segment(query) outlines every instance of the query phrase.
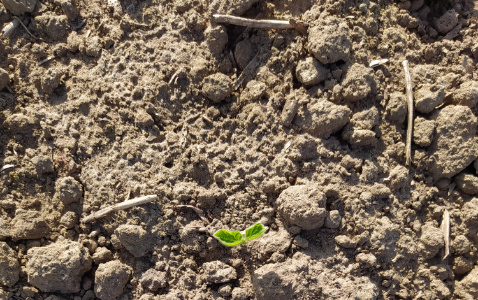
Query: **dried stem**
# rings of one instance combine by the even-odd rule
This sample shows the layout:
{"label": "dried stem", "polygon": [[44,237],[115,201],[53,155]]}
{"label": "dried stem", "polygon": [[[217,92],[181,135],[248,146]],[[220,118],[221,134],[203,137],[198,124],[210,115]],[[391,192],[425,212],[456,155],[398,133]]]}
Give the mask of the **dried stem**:
{"label": "dried stem", "polygon": [[414,102],[412,88],[412,81],[407,60],[404,60],[403,63],[406,85],[406,90],[408,109],[408,118],[406,146],[406,165],[409,166],[411,162],[411,146],[413,134],[413,118]]}
{"label": "dried stem", "polygon": [[158,200],[158,195],[148,195],[136,198],[135,198],[104,208],[85,217],[80,221],[83,223],[88,223],[98,219],[113,211],[116,211],[144,204],[153,201]]}
{"label": "dried stem", "polygon": [[443,259],[444,260],[449,256],[450,252],[450,219],[449,212],[446,208],[443,213],[443,217],[442,222],[440,227],[443,235],[444,237],[445,245],[445,249]]}
{"label": "dried stem", "polygon": [[217,23],[226,23],[236,25],[264,29],[287,29],[296,28],[289,21],[279,20],[261,20],[249,19],[235,16],[218,14],[213,14],[210,20]]}

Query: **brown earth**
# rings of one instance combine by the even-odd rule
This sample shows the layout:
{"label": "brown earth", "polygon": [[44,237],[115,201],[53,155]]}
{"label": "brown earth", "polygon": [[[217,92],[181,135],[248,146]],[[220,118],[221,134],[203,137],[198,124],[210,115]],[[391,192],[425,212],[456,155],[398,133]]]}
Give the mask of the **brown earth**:
{"label": "brown earth", "polygon": [[[471,0],[373,0],[273,0],[76,1],[72,0],[3,0],[0,6],[0,27],[18,24],[0,43],[0,260],[0,299],[275,299],[478,299],[478,2]],[[227,13],[250,18],[296,20],[307,26],[307,30],[268,30],[210,23],[212,13]],[[270,227],[265,235],[245,246],[226,248],[211,236],[217,229],[242,230],[258,221]],[[405,164],[407,116],[403,60],[409,60],[415,99],[414,131],[411,166]],[[97,210],[142,195],[157,195],[159,200],[109,214],[90,223],[81,220]],[[209,225],[191,209],[178,204],[191,205],[203,210]],[[444,221],[448,212],[450,222],[449,245]],[[372,60],[389,59],[377,67],[369,67]]]}

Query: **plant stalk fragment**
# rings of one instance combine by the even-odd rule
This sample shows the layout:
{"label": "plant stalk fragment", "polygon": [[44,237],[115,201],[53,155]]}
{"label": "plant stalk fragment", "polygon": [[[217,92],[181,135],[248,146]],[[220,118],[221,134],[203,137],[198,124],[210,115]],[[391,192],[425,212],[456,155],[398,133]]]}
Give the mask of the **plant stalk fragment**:
{"label": "plant stalk fragment", "polygon": [[278,20],[260,20],[250,19],[239,17],[228,15],[216,14],[211,15],[211,21],[218,23],[226,23],[234,25],[250,27],[264,29],[286,29],[295,28],[290,21]]}
{"label": "plant stalk fragment", "polygon": [[413,132],[413,117],[414,103],[412,85],[412,81],[407,60],[404,60],[403,63],[406,85],[406,90],[408,109],[408,122],[407,127],[406,150],[406,165],[409,166],[411,162],[411,148]]}

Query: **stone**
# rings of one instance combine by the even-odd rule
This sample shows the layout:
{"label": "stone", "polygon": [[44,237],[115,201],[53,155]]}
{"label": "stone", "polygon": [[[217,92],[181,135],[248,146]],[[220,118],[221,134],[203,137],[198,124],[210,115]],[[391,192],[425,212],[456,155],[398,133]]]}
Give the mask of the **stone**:
{"label": "stone", "polygon": [[338,210],[331,210],[327,215],[325,220],[324,225],[326,228],[335,229],[339,228],[341,223],[341,217]]}
{"label": "stone", "polygon": [[115,230],[115,234],[123,246],[135,257],[141,257],[145,255],[152,250],[152,238],[147,231],[140,226],[136,225],[121,225]]}
{"label": "stone", "polygon": [[19,279],[20,269],[20,265],[18,261],[16,252],[9,247],[6,242],[0,242],[0,285],[11,287],[17,283]]}
{"label": "stone", "polygon": [[87,249],[78,242],[64,240],[42,247],[33,247],[27,251],[28,259],[26,266],[26,272],[28,276],[28,282],[39,289],[43,292],[79,293],[83,274],[90,270],[92,265],[92,261]]}
{"label": "stone", "polygon": [[202,87],[202,93],[208,98],[214,102],[219,103],[228,97],[229,97],[232,92],[233,88],[233,84],[231,79],[226,75],[221,73],[217,73],[208,76],[203,80]]}
{"label": "stone", "polygon": [[15,216],[12,220],[11,225],[11,229],[10,234],[13,240],[32,239],[40,239],[46,236],[50,231],[49,225],[45,222],[44,217],[40,212],[29,210],[17,210]]}
{"label": "stone", "polygon": [[369,254],[363,253],[359,253],[355,258],[356,262],[366,267],[375,267],[377,263],[377,259],[373,254],[367,253]]}
{"label": "stone", "polygon": [[433,137],[435,129],[435,122],[432,120],[426,120],[426,119],[419,116],[417,116],[414,121],[414,125],[413,140],[415,144],[419,146],[424,147],[430,146],[433,140]]}
{"label": "stone", "polygon": [[477,299],[478,297],[478,266],[475,266],[471,272],[466,275],[463,279],[455,283],[455,295],[459,296],[463,299]]}
{"label": "stone", "polygon": [[38,175],[43,175],[54,172],[54,169],[53,162],[50,156],[42,155],[37,155],[31,159],[32,162],[35,166],[36,171]]}
{"label": "stone", "polygon": [[11,13],[15,15],[21,15],[25,13],[29,13],[33,12],[38,1],[39,0],[3,0],[2,2],[6,9]]}
{"label": "stone", "polygon": [[34,18],[34,24],[38,29],[40,31],[48,35],[48,37],[54,41],[62,40],[67,36],[68,20],[67,16],[63,15],[57,15],[50,13],[45,13]]}
{"label": "stone", "polygon": [[76,202],[81,198],[82,194],[82,184],[72,177],[68,176],[69,177],[63,177],[57,180],[55,184],[55,193],[54,197],[66,205]]}
{"label": "stone", "polygon": [[[452,100],[454,104],[467,106],[473,109],[477,106],[478,102],[478,81],[474,81],[470,80],[463,83],[452,95]],[[1,83],[0,86],[1,88]]]}
{"label": "stone", "polygon": [[7,87],[10,81],[10,78],[7,71],[2,68],[0,68],[0,91]]}
{"label": "stone", "polygon": [[310,230],[317,229],[323,226],[327,214],[325,209],[326,201],[326,197],[318,185],[310,184],[305,185],[296,185],[289,187],[283,191],[276,200],[277,210],[287,224],[298,226],[305,230]]}
{"label": "stone", "polygon": [[439,85],[423,84],[414,94],[415,102],[415,106],[416,110],[422,113],[426,114],[431,112],[439,105],[443,103],[445,95],[443,86]]}
{"label": "stone", "polygon": [[242,70],[246,68],[246,67],[254,56],[256,54],[253,46],[249,39],[245,39],[237,43],[237,44],[234,50],[234,56],[236,63],[239,67]]}
{"label": "stone", "polygon": [[357,246],[357,242],[353,239],[345,235],[339,235],[334,238],[336,244],[344,248],[351,249],[356,248]]}
{"label": "stone", "polygon": [[432,162],[429,166],[430,172],[435,180],[443,178],[450,178],[460,172],[473,162],[478,156],[478,139],[476,136],[476,132],[478,121],[469,107],[463,106],[448,105],[439,111],[435,119],[436,127],[435,138],[429,150],[431,154],[430,158]]}
{"label": "stone", "polygon": [[77,18],[79,14],[79,12],[76,6],[75,0],[61,0],[61,6],[63,10],[63,11],[70,21],[75,21]]}
{"label": "stone", "polygon": [[146,112],[145,110],[141,109],[140,109],[136,111],[135,116],[135,124],[139,127],[143,129],[145,129],[154,125],[154,120],[151,115]]}
{"label": "stone", "polygon": [[312,57],[307,57],[307,58],[300,60],[297,65],[296,70],[296,74],[297,80],[306,86],[312,86],[321,83],[328,78],[330,71],[322,65],[319,61]]}
{"label": "stone", "polygon": [[408,168],[405,167],[401,165],[397,165],[397,166],[393,168],[390,172],[389,179],[390,177],[390,187],[392,190],[396,190],[402,188],[407,187],[410,181],[409,172]]}
{"label": "stone", "polygon": [[458,23],[459,19],[458,18],[458,14],[454,11],[456,10],[449,10],[435,20],[434,25],[436,30],[440,33],[445,34],[447,33],[455,27]]}
{"label": "stone", "polygon": [[347,106],[337,105],[325,99],[321,98],[314,102],[309,103],[305,109],[298,111],[293,124],[298,127],[303,129],[306,132],[316,137],[323,138],[329,138],[331,134],[335,133],[344,127],[350,119],[351,111]]}
{"label": "stone", "polygon": [[404,123],[407,115],[407,106],[406,99],[404,94],[399,92],[393,92],[391,95],[386,107],[387,113],[388,118],[393,122],[399,124],[400,124]]}
{"label": "stone", "polygon": [[458,188],[464,192],[468,194],[473,195],[478,194],[478,176],[477,176],[470,174],[461,173],[455,177],[455,182]]}
{"label": "stone", "polygon": [[216,24],[213,24],[206,28],[206,29],[204,33],[206,45],[208,46],[209,50],[215,54],[221,54],[224,49],[228,41],[228,37],[227,32],[225,26]]}
{"label": "stone", "polygon": [[455,275],[462,275],[467,273],[473,269],[473,263],[474,262],[469,259],[462,256],[459,256],[454,258],[453,266],[452,269]]}
{"label": "stone", "polygon": [[308,39],[309,43],[309,50],[320,63],[325,64],[336,63],[334,62],[342,61],[347,62],[350,58],[351,48],[352,44],[350,40],[348,25],[344,22],[336,23],[335,21],[328,24],[322,24],[310,27],[308,31],[309,37]]}
{"label": "stone", "polygon": [[128,266],[122,263],[118,260],[114,260],[109,262],[100,264],[97,269],[95,273],[95,281],[94,290],[96,297],[102,300],[116,300],[123,292],[123,290],[130,278],[132,273],[132,269]]}
{"label": "stone", "polygon": [[251,102],[259,100],[263,96],[266,91],[267,87],[265,83],[258,81],[254,80],[250,80],[247,84],[245,88],[241,93],[240,98],[241,102],[248,103],[246,102]]}
{"label": "stone", "polygon": [[443,235],[440,229],[434,226],[432,222],[426,222],[421,228],[422,232],[420,238],[420,248],[422,256],[426,259],[430,259],[437,255],[439,251],[445,244]]}
{"label": "stone", "polygon": [[113,253],[108,248],[104,247],[98,247],[92,257],[95,264],[99,264],[113,259]]}
{"label": "stone", "polygon": [[351,102],[355,102],[363,99],[367,97],[372,91],[375,87],[376,84],[371,72],[371,69],[361,64],[355,63],[348,69],[342,84],[342,97],[347,101]]}
{"label": "stone", "polygon": [[266,260],[271,257],[274,253],[279,254],[285,254],[290,247],[292,240],[291,234],[287,230],[283,229],[278,230],[273,232],[268,231],[258,239],[252,241],[248,243],[253,250],[256,254],[257,259],[261,261]]}
{"label": "stone", "polygon": [[210,261],[212,262],[207,262],[203,264],[204,275],[204,279],[209,283],[213,283],[213,284],[229,282],[229,281],[237,279],[237,275],[236,270],[232,267],[220,261]]}
{"label": "stone", "polygon": [[147,289],[153,292],[155,292],[160,289],[163,288],[167,287],[168,284],[167,279],[167,273],[156,270],[152,268],[147,270],[147,271],[143,273],[139,281],[142,286]]}

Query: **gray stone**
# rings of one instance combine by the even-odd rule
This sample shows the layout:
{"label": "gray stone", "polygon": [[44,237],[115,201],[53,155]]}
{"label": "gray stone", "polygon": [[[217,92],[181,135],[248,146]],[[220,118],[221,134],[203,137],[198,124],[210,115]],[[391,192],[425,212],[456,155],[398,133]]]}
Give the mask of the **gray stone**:
{"label": "gray stone", "polygon": [[130,278],[131,277],[132,269],[128,266],[124,264],[117,260],[116,260],[100,264],[97,269],[95,273],[95,280],[94,290],[96,297],[102,300],[116,300],[123,292],[123,290]]}
{"label": "gray stone", "polygon": [[115,231],[115,233],[121,243],[133,256],[137,257],[141,257],[145,255],[152,250],[152,238],[147,231],[140,226],[136,225],[120,225]]}
{"label": "gray stone", "polygon": [[323,64],[328,64],[337,62],[341,60],[347,62],[350,57],[350,51],[352,44],[350,40],[348,27],[346,23],[339,23],[333,22],[329,24],[322,24],[315,26],[309,28],[309,39],[308,37],[310,51],[314,56],[318,60]]}
{"label": "gray stone", "polygon": [[69,176],[61,178],[56,182],[55,187],[55,197],[64,204],[68,204],[73,203],[77,201],[81,198],[82,194],[82,184],[72,177]]}
{"label": "gray stone", "polygon": [[426,259],[430,259],[437,255],[439,251],[445,244],[443,235],[440,229],[434,226],[432,222],[426,222],[421,228],[422,232],[420,238],[420,248],[422,256]]}
{"label": "gray stone", "polygon": [[208,46],[209,50],[215,54],[221,54],[228,41],[228,36],[226,30],[226,29],[223,25],[213,24],[206,28],[206,29],[204,33],[206,45]]}
{"label": "gray stone", "polygon": [[80,289],[83,274],[91,269],[92,261],[87,249],[79,243],[66,240],[42,247],[35,247],[28,250],[28,261],[26,265],[26,272],[28,276],[28,282],[32,285],[38,288],[43,292],[78,293]]}
{"label": "gray stone", "polygon": [[341,217],[338,210],[331,210],[327,215],[325,220],[324,225],[326,228],[335,229],[339,228],[341,223]]}
{"label": "gray stone", "polygon": [[0,284],[6,286],[11,287],[19,280],[20,266],[17,258],[17,254],[4,242],[0,242]]}
{"label": "gray stone", "polygon": [[441,16],[435,20],[434,25],[435,25],[435,29],[440,33],[445,34],[447,33],[455,27],[458,23],[458,14],[453,10],[449,10]]}
{"label": "gray stone", "polygon": [[4,89],[9,84],[10,80],[9,76],[7,71],[1,68],[0,69],[0,91]]}
{"label": "gray stone", "polygon": [[414,121],[414,126],[413,139],[414,143],[418,145],[419,146],[425,147],[429,146],[432,142],[433,140],[433,136],[435,129],[435,122],[432,120],[427,120],[419,116],[417,116]]}
{"label": "gray stone", "polygon": [[233,84],[231,79],[226,75],[221,73],[217,73],[206,77],[203,81],[202,88],[202,93],[208,98],[214,102],[219,103],[228,97],[229,97],[232,92],[233,88]]}
{"label": "gray stone", "polygon": [[375,81],[371,73],[371,69],[361,64],[355,63],[348,69],[344,80],[342,84],[342,96],[346,101],[353,102],[361,100],[367,97],[372,91],[375,85]]}
{"label": "gray stone", "polygon": [[469,107],[449,105],[440,110],[436,118],[436,131],[435,138],[430,147],[431,157],[431,162],[429,169],[435,180],[442,178],[450,178],[460,172],[473,162],[478,156],[478,139],[476,136],[476,132],[478,121]]}
{"label": "gray stone", "polygon": [[287,224],[298,226],[305,230],[310,230],[317,229],[323,226],[327,214],[325,209],[326,201],[326,196],[317,185],[310,184],[306,185],[294,185],[282,191],[276,201],[278,211]]}
{"label": "gray stone", "polygon": [[478,194],[478,177],[474,175],[462,173],[455,177],[455,182],[458,188],[464,192],[468,194],[473,195]]}
{"label": "gray stone", "polygon": [[2,0],[3,4],[8,11],[15,15],[21,15],[25,13],[29,13],[33,12],[38,1],[39,0]]}
{"label": "gray stone", "polygon": [[337,105],[325,99],[321,98],[314,102],[308,104],[304,110],[299,110],[293,122],[293,124],[302,129],[306,132],[316,137],[325,138],[329,138],[331,134],[335,133],[344,127],[350,119],[351,111],[348,107],[341,105]]}
{"label": "gray stone", "polygon": [[298,62],[296,69],[296,76],[299,81],[306,86],[311,86],[316,85],[322,82],[327,78],[329,74],[329,70],[322,65],[319,61],[312,57],[308,57]]}
{"label": "gray stone", "polygon": [[10,234],[13,240],[30,239],[39,239],[45,237],[50,231],[49,225],[45,222],[44,217],[40,212],[29,210],[18,210],[12,220]]}
{"label": "gray stone", "polygon": [[214,261],[210,262],[207,262],[203,264],[204,275],[207,282],[216,284],[217,283],[223,283],[231,281],[237,279],[237,275],[236,270],[232,267],[220,261]]}
{"label": "gray stone", "polygon": [[248,64],[254,56],[255,54],[254,48],[252,44],[249,39],[245,39],[245,40],[240,41],[236,46],[234,50],[234,56],[236,63],[239,67],[241,70],[245,69]]}
{"label": "gray stone", "polygon": [[420,87],[415,93],[415,107],[419,112],[427,114],[431,112],[439,105],[443,103],[445,95],[444,91],[444,87],[439,85],[435,85],[425,84]]}

